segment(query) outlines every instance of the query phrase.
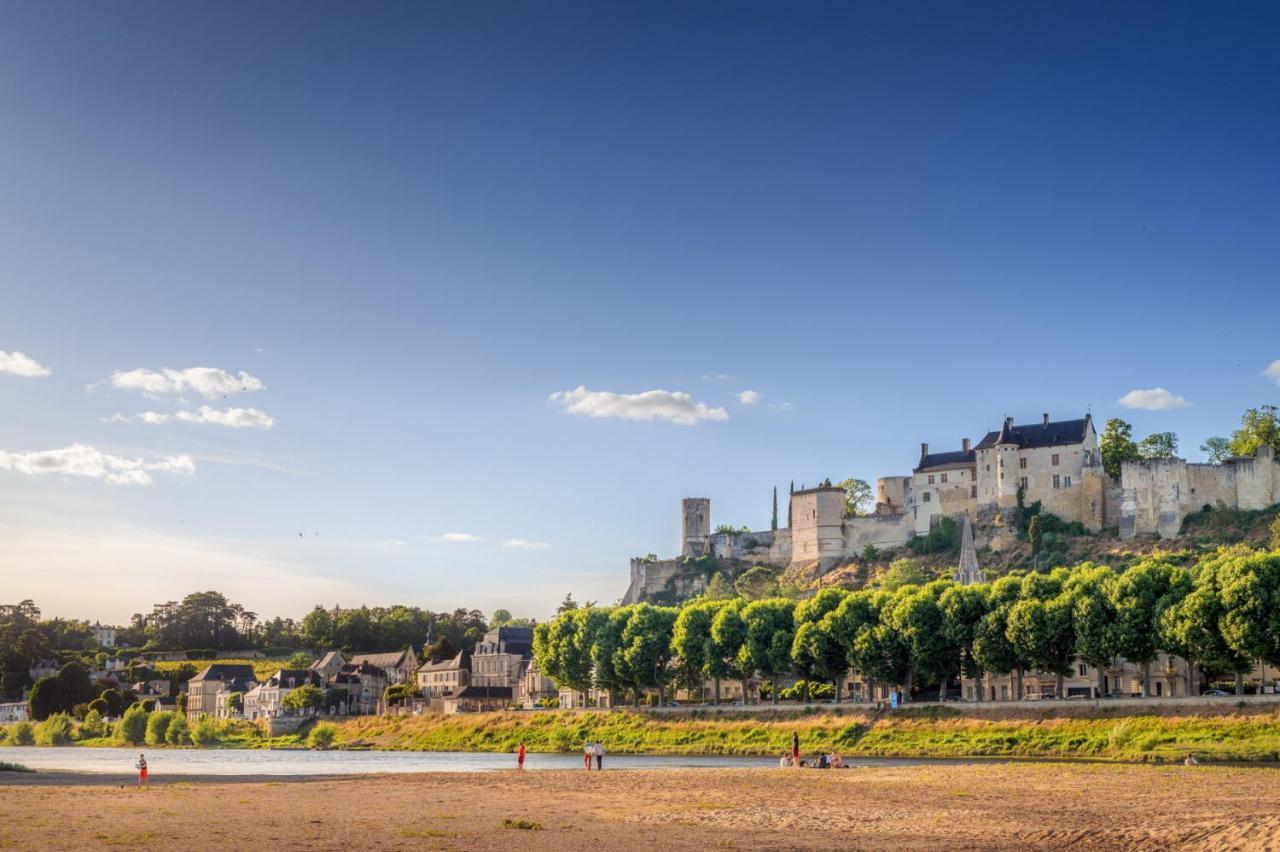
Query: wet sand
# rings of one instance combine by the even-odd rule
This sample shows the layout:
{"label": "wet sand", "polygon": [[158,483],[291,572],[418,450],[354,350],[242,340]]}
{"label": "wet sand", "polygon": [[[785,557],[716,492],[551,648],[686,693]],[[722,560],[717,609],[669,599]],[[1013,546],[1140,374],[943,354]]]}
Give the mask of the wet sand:
{"label": "wet sand", "polygon": [[[604,849],[1020,849],[1031,848],[1124,849],[1280,849],[1280,785],[1274,769],[1212,766],[1046,765],[1000,763],[837,770],[641,770],[594,773],[562,771],[360,776],[316,779],[244,778],[155,778],[149,791],[134,790],[132,777],[55,773],[32,775],[0,773],[0,848],[33,849],[136,848],[239,849],[243,848],[525,850]],[[503,827],[504,820],[531,821],[541,828]]]}

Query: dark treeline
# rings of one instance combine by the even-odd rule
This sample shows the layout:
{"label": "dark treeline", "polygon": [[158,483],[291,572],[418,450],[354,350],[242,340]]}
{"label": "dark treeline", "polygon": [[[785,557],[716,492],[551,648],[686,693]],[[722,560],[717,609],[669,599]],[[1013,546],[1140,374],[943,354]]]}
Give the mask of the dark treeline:
{"label": "dark treeline", "polygon": [[670,688],[699,688],[707,680],[742,679],[770,683],[775,702],[778,679],[788,676],[831,684],[838,701],[844,675],[851,670],[878,684],[918,691],[985,674],[1013,676],[1016,696],[1022,694],[1021,675],[1031,670],[1056,674],[1058,695],[1078,658],[1103,669],[1117,656],[1143,667],[1144,695],[1148,694],[1150,665],[1161,651],[1184,657],[1205,674],[1238,676],[1250,670],[1256,658],[1280,666],[1280,553],[1235,546],[1222,548],[1187,567],[1164,555],[1151,556],[1122,571],[1088,563],[1043,573],[1013,574],[987,584],[960,586],[946,579],[890,591],[826,589],[805,600],[694,600],[679,608],[647,605],[569,610],[535,630],[535,653],[542,670],[560,686],[578,690],[595,688],[639,702],[645,693],[655,693],[660,703]]}

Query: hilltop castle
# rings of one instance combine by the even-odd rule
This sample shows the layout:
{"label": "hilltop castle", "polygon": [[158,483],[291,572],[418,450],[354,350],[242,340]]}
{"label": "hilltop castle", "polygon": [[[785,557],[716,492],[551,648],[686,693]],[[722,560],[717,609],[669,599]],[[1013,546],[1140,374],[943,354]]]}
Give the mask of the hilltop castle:
{"label": "hilltop castle", "polygon": [[983,543],[997,550],[1011,542],[1018,524],[1019,492],[1026,506],[1039,501],[1045,510],[1095,533],[1114,526],[1125,540],[1141,534],[1177,535],[1187,514],[1209,505],[1261,510],[1280,501],[1280,468],[1270,447],[1264,445],[1253,458],[1233,458],[1219,464],[1190,464],[1178,458],[1124,462],[1120,482],[1104,473],[1092,416],[1054,422],[1046,412],[1038,422],[1017,425],[1010,416],[975,445],[963,437],[959,449],[933,453],[925,443],[912,474],[877,479],[875,511],[865,516],[845,517],[846,493],[828,480],[817,486],[791,491],[788,527],[761,531],[712,532],[710,498],[684,498],[681,503],[680,556],[671,560],[632,559],[630,585],[622,602],[632,603],[665,590],[684,596],[699,593],[705,577],[688,573],[684,561],[705,556],[821,573],[862,553],[869,544],[880,551],[903,547],[912,536],[925,535],[945,517],[970,519]]}

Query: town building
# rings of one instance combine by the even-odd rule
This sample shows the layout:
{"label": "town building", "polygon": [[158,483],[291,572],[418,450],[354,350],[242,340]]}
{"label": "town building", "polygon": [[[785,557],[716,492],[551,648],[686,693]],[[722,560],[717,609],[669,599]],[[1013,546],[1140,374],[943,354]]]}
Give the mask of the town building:
{"label": "town building", "polygon": [[296,689],[307,686],[324,689],[324,682],[316,671],[309,669],[280,669],[245,694],[243,700],[245,717],[251,720],[289,715],[283,707],[283,699]]}
{"label": "town building", "polygon": [[107,626],[96,622],[91,629],[93,637],[99,647],[105,649],[112,649],[116,647],[117,641],[117,628],[112,626]]}
{"label": "town building", "polygon": [[246,664],[227,664],[213,663],[188,681],[187,716],[189,722],[194,722],[202,716],[217,718],[227,718],[232,714],[227,705],[227,698],[234,692],[246,693],[257,684],[253,666]]}
{"label": "town building", "polygon": [[418,666],[417,656],[412,646],[402,651],[386,653],[364,653],[352,655],[349,663],[354,666],[369,665],[382,669],[387,685],[413,682]]}
{"label": "town building", "polygon": [[420,694],[429,699],[440,699],[453,696],[470,684],[471,656],[465,652],[460,652],[453,657],[443,660],[425,663],[419,667],[417,674],[417,684]]}
{"label": "town building", "polygon": [[489,630],[476,645],[471,655],[470,685],[482,687],[497,687],[512,690],[509,700],[521,679],[525,665],[532,657],[533,628],[523,627],[503,626]]}
{"label": "town building", "polygon": [[29,721],[29,716],[28,705],[26,701],[20,701],[18,702],[6,702],[0,703],[0,723],[5,723]]}

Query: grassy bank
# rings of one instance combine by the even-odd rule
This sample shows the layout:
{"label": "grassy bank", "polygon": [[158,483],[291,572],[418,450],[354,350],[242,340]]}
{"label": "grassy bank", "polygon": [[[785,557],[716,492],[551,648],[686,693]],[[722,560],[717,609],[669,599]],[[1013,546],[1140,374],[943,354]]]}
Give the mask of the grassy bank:
{"label": "grassy bank", "polygon": [[614,753],[772,755],[789,750],[792,732],[799,733],[803,753],[836,750],[847,756],[921,757],[1047,757],[1179,762],[1189,755],[1216,761],[1280,761],[1280,717],[1273,708],[1181,715],[1096,713],[1067,717],[972,718],[941,708],[884,714],[832,709],[816,712],[780,711],[774,714],[660,715],[629,712],[599,713],[550,712],[477,714],[441,717],[364,718],[337,724],[337,746],[410,750],[512,751],[521,740],[533,751],[576,751],[588,740],[600,740]]}

